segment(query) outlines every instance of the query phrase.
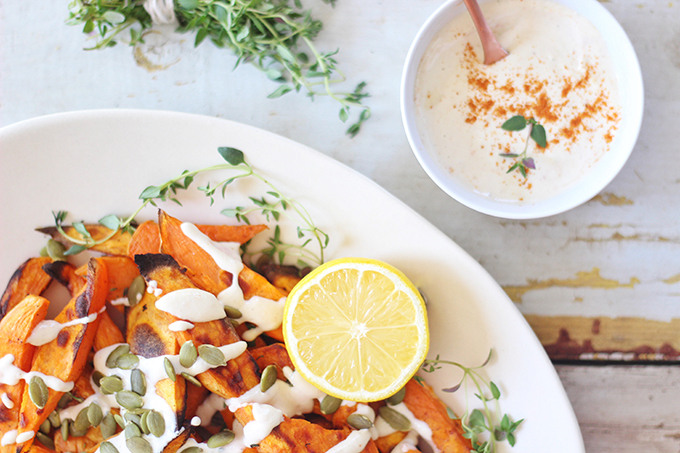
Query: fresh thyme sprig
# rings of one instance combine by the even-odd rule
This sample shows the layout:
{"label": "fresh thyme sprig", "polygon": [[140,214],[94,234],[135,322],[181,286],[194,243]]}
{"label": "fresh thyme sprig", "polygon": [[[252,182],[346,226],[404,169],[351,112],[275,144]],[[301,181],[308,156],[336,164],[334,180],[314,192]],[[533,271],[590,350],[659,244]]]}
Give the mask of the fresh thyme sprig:
{"label": "fresh thyme sprig", "polygon": [[[466,410],[460,418],[465,437],[471,440],[474,452],[483,453],[496,453],[496,442],[507,440],[510,445],[514,446],[516,442],[515,432],[524,419],[513,422],[508,414],[501,415],[499,400],[501,396],[499,388],[491,381],[487,381],[478,371],[489,362],[493,351],[490,351],[488,357],[481,365],[474,367],[467,367],[457,362],[441,360],[438,354],[434,360],[425,360],[422,366],[423,371],[431,373],[441,368],[442,364],[455,366],[462,370],[464,374],[460,382],[451,388],[444,389],[441,391],[452,393],[457,391],[464,385],[467,389],[468,379],[472,382],[476,390],[475,396],[482,401],[483,408],[470,410],[466,401]],[[447,407],[447,412],[452,419],[459,418]],[[417,380],[422,379],[416,376]],[[489,436],[484,436],[485,432]]]}
{"label": "fresh thyme sprig", "polygon": [[519,158],[510,168],[506,173],[510,173],[516,169],[526,178],[529,169],[536,170],[534,159],[531,157],[526,157],[529,143],[529,139],[532,139],[536,144],[542,148],[547,147],[547,141],[545,128],[533,118],[526,118],[521,115],[516,115],[504,122],[501,128],[508,131],[518,131],[522,130],[529,124],[530,128],[530,132],[525,142],[525,148],[521,154],[511,153],[501,153],[500,156],[506,158]]}
{"label": "fresh thyme sprig", "polygon": [[[364,91],[365,82],[360,82],[352,92],[335,91],[333,86],[346,80],[345,76],[337,67],[335,56],[338,51],[323,53],[317,50],[313,42],[322,27],[322,23],[312,18],[309,10],[303,10],[300,0],[294,0],[295,8],[288,5],[288,0],[176,0],[175,13],[180,24],[178,32],[195,32],[195,47],[208,38],[218,47],[231,49],[238,58],[235,67],[244,62],[250,63],[265,73],[268,78],[282,84],[267,97],[277,98],[289,92],[304,89],[309,97],[329,96],[340,104],[339,119],[345,123],[349,118],[351,107],[359,111],[356,121],[349,126],[347,132],[352,138],[359,132],[362,125],[370,116],[370,110],[362,101],[370,95]],[[99,49],[116,45],[125,30],[129,30],[129,44],[134,45],[143,42],[145,30],[152,28],[152,21],[141,0],[72,0],[69,6],[70,11],[68,25],[83,25],[83,32],[97,36],[97,44],[86,50]],[[300,51],[300,44],[304,44],[309,51]],[[332,4],[336,0],[324,0]]]}
{"label": "fresh thyme sprig", "polygon": [[[308,261],[318,265],[324,263],[324,251],[329,243],[329,236],[317,227],[307,210],[299,203],[283,194],[263,176],[258,173],[246,161],[242,151],[229,147],[219,147],[218,152],[227,163],[219,164],[193,171],[186,170],[180,175],[158,186],[150,186],[144,189],[138,198],[143,201],[138,209],[126,219],[112,214],[99,220],[100,224],[112,230],[110,234],[99,240],[94,239],[83,222],[73,222],[73,227],[83,238],[78,238],[68,234],[63,227],[68,212],[63,211],[53,212],[56,227],[60,234],[74,244],[64,254],[74,255],[108,240],[120,231],[134,232],[135,218],[148,204],[156,206],[158,201],[173,201],[181,206],[181,202],[176,196],[179,190],[188,190],[197,174],[226,170],[241,171],[213,185],[209,183],[196,188],[210,199],[210,206],[214,204],[216,191],[225,199],[227,188],[236,180],[251,177],[259,180],[269,187],[267,194],[275,200],[270,202],[264,198],[249,197],[255,206],[249,208],[239,207],[221,210],[222,215],[233,217],[242,222],[249,224],[248,213],[259,212],[269,220],[273,218],[277,223],[283,214],[302,224],[297,226],[297,237],[305,240],[301,245],[284,243],[281,239],[281,231],[279,225],[275,227],[274,236],[267,241],[268,247],[263,250],[249,254],[263,253],[275,258],[282,264],[287,255],[294,253],[298,258],[297,264],[301,267],[309,266]],[[306,246],[315,240],[318,246],[318,253],[311,252]]]}

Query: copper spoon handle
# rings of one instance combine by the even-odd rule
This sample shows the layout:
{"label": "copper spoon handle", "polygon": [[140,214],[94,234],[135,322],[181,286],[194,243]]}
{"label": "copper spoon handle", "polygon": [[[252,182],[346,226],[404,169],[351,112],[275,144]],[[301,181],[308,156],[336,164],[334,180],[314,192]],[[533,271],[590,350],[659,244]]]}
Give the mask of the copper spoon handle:
{"label": "copper spoon handle", "polygon": [[490,65],[502,59],[508,55],[508,52],[504,50],[498,42],[483,16],[481,9],[476,0],[463,0],[473,21],[475,27],[479,35],[484,52],[484,65]]}

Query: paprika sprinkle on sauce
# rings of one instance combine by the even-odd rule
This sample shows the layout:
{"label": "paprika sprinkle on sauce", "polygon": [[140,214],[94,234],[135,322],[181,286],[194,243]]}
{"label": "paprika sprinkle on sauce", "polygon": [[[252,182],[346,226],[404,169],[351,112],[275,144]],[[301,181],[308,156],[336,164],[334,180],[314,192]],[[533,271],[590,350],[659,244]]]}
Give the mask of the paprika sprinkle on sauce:
{"label": "paprika sprinkle on sauce", "polygon": [[[477,34],[468,15],[460,15],[439,32],[431,42],[420,64],[416,81],[415,97],[417,124],[425,145],[454,177],[477,192],[494,199],[517,203],[529,203],[546,199],[565,191],[591,169],[607,151],[617,132],[621,110],[616,82],[604,40],[588,20],[564,6],[550,0],[500,0],[482,5],[486,18],[500,42],[511,55],[489,67],[481,62],[483,55]],[[519,115],[531,118],[545,127],[548,145],[543,149],[530,140],[526,155],[533,158],[536,168],[528,171],[526,177],[518,172],[506,172],[517,160],[500,154],[522,154],[528,139],[529,129],[511,132],[499,128],[507,119]]]}

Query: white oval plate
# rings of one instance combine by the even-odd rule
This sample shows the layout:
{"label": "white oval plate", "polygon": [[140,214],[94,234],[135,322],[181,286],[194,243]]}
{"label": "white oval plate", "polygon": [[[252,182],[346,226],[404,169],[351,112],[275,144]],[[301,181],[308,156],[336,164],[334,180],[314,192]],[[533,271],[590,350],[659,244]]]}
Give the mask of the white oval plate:
{"label": "white oval plate", "polygon": [[[574,453],[585,451],[576,418],[551,362],[523,317],[489,274],[445,235],[397,199],[360,174],[307,147],[268,132],[237,123],[202,116],[154,111],[115,110],[66,113],[26,121],[0,130],[0,251],[0,281],[6,282],[20,262],[38,253],[46,239],[32,229],[53,224],[51,211],[69,210],[70,220],[94,222],[107,214],[128,215],[139,206],[138,196],[146,186],[160,184],[188,169],[196,169],[223,162],[216,149],[220,146],[241,148],[249,162],[283,191],[306,207],[318,225],[332,238],[326,257],[359,256],[385,260],[403,271],[426,293],[431,327],[431,355],[473,366],[484,361],[491,347],[494,351],[492,360],[481,372],[494,381],[502,391],[501,406],[514,420],[525,419],[517,434],[517,445],[512,449],[504,442],[498,450],[517,453],[543,451]],[[218,211],[244,203],[247,195],[264,196],[263,187],[247,182],[227,190],[227,201],[218,196],[213,207],[196,189],[179,195],[184,207],[169,203],[163,205],[171,214],[192,222],[233,223]],[[436,390],[455,385],[462,375],[454,368],[444,368],[424,377]],[[454,394],[438,393],[458,413],[464,412],[466,393],[462,390]],[[479,403],[470,387],[467,394],[472,408]],[[138,218],[152,218],[156,211],[148,207]],[[220,179],[212,174],[213,184]]]}

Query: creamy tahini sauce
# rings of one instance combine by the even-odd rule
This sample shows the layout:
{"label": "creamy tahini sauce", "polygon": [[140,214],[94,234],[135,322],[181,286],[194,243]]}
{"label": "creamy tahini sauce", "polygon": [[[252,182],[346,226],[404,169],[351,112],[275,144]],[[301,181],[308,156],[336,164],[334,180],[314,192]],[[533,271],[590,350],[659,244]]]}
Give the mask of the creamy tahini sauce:
{"label": "creamy tahini sauce", "polygon": [[[421,61],[416,79],[415,96],[417,126],[426,148],[456,180],[480,194],[493,199],[516,203],[527,203],[543,200],[563,192],[587,173],[609,148],[617,129],[620,113],[617,85],[608,53],[602,36],[588,20],[564,6],[549,0],[500,0],[486,2],[482,8],[491,27],[509,56],[490,66],[483,65],[481,44],[468,14],[462,14],[441,30],[431,42]],[[500,157],[501,153],[522,153],[530,128],[511,133],[500,128],[507,119],[518,114],[534,118],[546,128],[548,146],[543,150],[530,141],[527,156],[534,159],[536,168],[525,178],[517,171],[505,174],[517,159]]]}

